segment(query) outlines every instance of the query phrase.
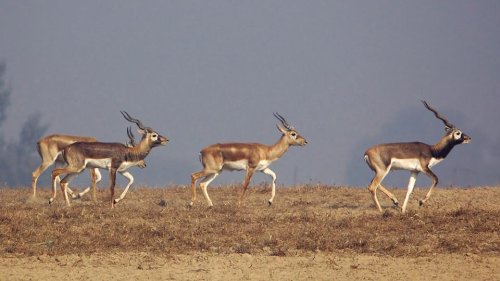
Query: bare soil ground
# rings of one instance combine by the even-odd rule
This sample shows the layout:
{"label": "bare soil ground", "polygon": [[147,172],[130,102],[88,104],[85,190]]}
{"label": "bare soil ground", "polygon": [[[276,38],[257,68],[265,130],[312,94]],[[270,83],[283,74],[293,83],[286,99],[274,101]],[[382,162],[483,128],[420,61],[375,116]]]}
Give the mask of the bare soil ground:
{"label": "bare soil ground", "polygon": [[[201,193],[194,207],[189,209],[190,190],[181,186],[165,188],[133,188],[124,200],[111,210],[108,189],[100,189],[95,203],[90,196],[72,202],[72,207],[66,207],[60,194],[52,206],[48,205],[49,189],[40,189],[37,198],[33,199],[28,189],[0,189],[0,280],[193,280],[387,280],[500,280],[500,187],[438,188],[426,205],[420,209],[417,202],[428,190],[416,187],[406,214],[401,214],[383,194],[378,195],[385,210],[382,214],[375,210],[369,192],[364,188],[340,187],[310,185],[305,186],[278,188],[273,207],[266,204],[271,192],[267,186],[254,186],[249,189],[243,206],[236,205],[240,190],[238,186],[213,187],[208,189],[215,206],[208,209]],[[404,198],[405,190],[396,188],[395,193],[400,201]]]}

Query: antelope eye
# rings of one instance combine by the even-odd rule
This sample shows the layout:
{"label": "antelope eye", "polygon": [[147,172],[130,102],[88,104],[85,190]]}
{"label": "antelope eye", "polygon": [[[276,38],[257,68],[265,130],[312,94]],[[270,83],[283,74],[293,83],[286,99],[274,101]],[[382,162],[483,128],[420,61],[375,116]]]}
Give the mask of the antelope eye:
{"label": "antelope eye", "polygon": [[297,135],[297,133],[293,132],[292,131],[291,136],[296,137]]}

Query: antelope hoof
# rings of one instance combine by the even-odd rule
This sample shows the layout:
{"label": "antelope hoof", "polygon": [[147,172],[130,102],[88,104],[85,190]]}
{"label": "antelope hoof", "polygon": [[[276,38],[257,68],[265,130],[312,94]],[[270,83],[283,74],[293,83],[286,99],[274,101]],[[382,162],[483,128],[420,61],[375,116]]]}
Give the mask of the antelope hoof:
{"label": "antelope hoof", "polygon": [[424,204],[424,201],[423,200],[419,200],[419,205],[421,208]]}
{"label": "antelope hoof", "polygon": [[397,201],[393,201],[393,203],[395,206],[399,206],[399,202],[396,200]]}
{"label": "antelope hoof", "polygon": [[272,205],[272,201],[270,199],[268,202],[269,207],[270,206]]}
{"label": "antelope hoof", "polygon": [[50,206],[54,200],[53,198],[50,198],[48,203],[49,203]]}

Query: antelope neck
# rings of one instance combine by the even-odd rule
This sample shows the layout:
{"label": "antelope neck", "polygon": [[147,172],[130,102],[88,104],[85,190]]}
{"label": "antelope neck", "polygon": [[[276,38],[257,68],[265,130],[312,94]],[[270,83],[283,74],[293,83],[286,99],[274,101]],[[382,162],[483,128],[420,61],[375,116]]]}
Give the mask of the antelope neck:
{"label": "antelope neck", "polygon": [[288,149],[290,145],[288,143],[284,134],[274,145],[270,146],[269,157],[269,159],[273,159],[273,160],[281,157]]}
{"label": "antelope neck", "polygon": [[148,155],[151,150],[151,146],[148,145],[147,142],[140,142],[137,146],[130,148],[127,154],[127,158],[130,160],[142,160]]}
{"label": "antelope neck", "polygon": [[436,144],[431,147],[431,150],[434,158],[438,159],[442,159],[446,157],[448,155],[455,145],[455,144],[452,139],[451,139],[447,136],[445,136]]}

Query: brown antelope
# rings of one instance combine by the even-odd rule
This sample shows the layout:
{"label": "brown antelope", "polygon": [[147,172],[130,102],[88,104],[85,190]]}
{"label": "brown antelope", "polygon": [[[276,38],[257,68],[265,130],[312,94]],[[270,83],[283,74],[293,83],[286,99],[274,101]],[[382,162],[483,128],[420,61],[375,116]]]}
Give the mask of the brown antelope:
{"label": "brown antelope", "polygon": [[376,195],[377,187],[391,199],[396,206],[400,203],[394,195],[381,185],[382,181],[389,172],[396,169],[409,170],[411,174],[405,199],[402,208],[402,213],[405,213],[408,201],[414,187],[418,173],[422,172],[432,179],[432,184],[425,198],[418,202],[421,207],[429,198],[434,188],[438,183],[438,177],[431,171],[431,167],[442,161],[448,155],[455,145],[471,142],[471,138],[449,122],[447,119],[442,116],[426,102],[422,101],[426,108],[434,113],[435,117],[442,121],[445,125],[446,134],[441,138],[437,144],[431,145],[419,142],[378,144],[368,149],[365,153],[364,158],[368,165],[375,173],[375,175],[368,187],[377,208],[382,212],[382,209]]}
{"label": "brown antelope", "polygon": [[[67,174],[60,182],[61,188],[66,202],[69,207],[70,204],[67,193],[67,187],[70,181],[74,178],[86,168],[100,168],[109,170],[110,176],[111,204],[112,208],[117,203],[124,198],[130,186],[132,185],[134,178],[127,170],[131,167],[143,164],[143,160],[147,157],[152,148],[161,145],[166,145],[169,140],[152,129],[144,126],[140,120],[132,118],[127,112],[121,112],[125,119],[138,125],[138,131],[143,137],[136,146],[130,147],[120,143],[86,142],[77,142],[68,146],[64,149],[63,156],[68,166],[62,168],[56,169],[52,172],[52,185],[56,186],[56,178],[63,174]],[[113,199],[117,172],[129,180],[128,184],[118,199]]]}
{"label": "brown antelope", "polygon": [[[61,154],[64,148],[76,142],[95,142],[98,140],[92,137],[74,136],[68,135],[54,134],[41,138],[37,143],[37,149],[42,161],[40,165],[32,172],[32,184],[33,198],[35,198],[38,178],[48,167],[55,163],[64,163],[64,161]],[[101,175],[98,169],[93,169],[90,171],[94,198],[95,198],[96,183],[101,180]],[[72,190],[68,188],[68,192],[71,194],[73,198],[77,198],[88,192],[89,188],[80,193],[75,195]],[[55,190],[54,188],[52,197],[54,197]],[[59,176],[56,180],[59,181]]]}
{"label": "brown antelope", "polygon": [[204,148],[200,153],[200,160],[203,166],[202,170],[191,175],[192,183],[192,199],[190,205],[192,207],[196,199],[196,181],[203,177],[200,183],[200,187],[209,206],[213,206],[212,202],[209,197],[207,190],[208,185],[224,170],[246,170],[246,175],[243,182],[243,188],[240,196],[239,203],[241,203],[246,190],[255,171],[259,171],[272,177],[272,186],[271,197],[268,202],[271,206],[275,195],[275,189],[276,175],[268,166],[273,162],[283,156],[290,146],[304,146],[307,142],[293,127],[289,125],[281,115],[275,113],[274,115],[282,124],[277,126],[282,135],[278,142],[273,145],[269,146],[257,143],[236,143],[214,144]]}
{"label": "brown antelope", "polygon": [[[42,160],[42,163],[35,170],[32,174],[32,182],[33,198],[37,197],[36,196],[37,181],[40,175],[50,166],[55,163],[64,164],[64,160],[62,154],[63,149],[69,145],[76,142],[96,142],[97,138],[91,137],[76,136],[68,135],[54,134],[41,138],[37,143],[37,149]],[[96,184],[100,181],[102,177],[98,169],[90,169],[93,194],[93,199],[96,200]],[[68,187],[68,191],[74,200],[75,199],[80,198],[90,190],[90,188],[86,188],[83,192],[76,194]],[[127,128],[127,134],[129,138],[128,146],[135,146],[135,139],[129,128]],[[52,198],[55,198],[56,189],[52,189]],[[143,168],[147,165],[143,162],[137,166]],[[61,178],[57,177],[57,182],[59,182]],[[50,204],[53,201],[49,201]]]}

